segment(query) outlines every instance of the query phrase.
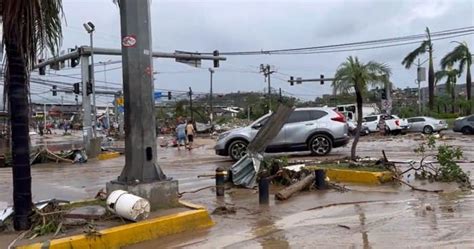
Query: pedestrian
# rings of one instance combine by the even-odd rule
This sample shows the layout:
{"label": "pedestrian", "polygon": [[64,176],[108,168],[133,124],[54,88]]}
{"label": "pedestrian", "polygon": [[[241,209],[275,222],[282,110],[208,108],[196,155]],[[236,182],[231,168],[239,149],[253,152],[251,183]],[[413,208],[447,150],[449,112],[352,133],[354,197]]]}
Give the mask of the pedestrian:
{"label": "pedestrian", "polygon": [[177,146],[178,150],[180,150],[180,146],[182,145],[186,147],[186,126],[184,122],[183,121],[179,121],[179,123],[177,127],[176,126],[177,142]]}
{"label": "pedestrian", "polygon": [[43,136],[44,134],[44,124],[41,120],[38,125],[38,128],[40,136]]}
{"label": "pedestrian", "polygon": [[193,125],[193,121],[191,120],[189,120],[186,126],[186,131],[188,142],[188,147],[186,147],[190,150],[192,149],[193,139],[194,141],[195,130]]}
{"label": "pedestrian", "polygon": [[52,129],[51,131],[52,125],[52,124],[48,122],[46,125],[46,134],[52,134]]}
{"label": "pedestrian", "polygon": [[68,132],[69,126],[69,121],[65,119],[64,122],[63,127],[64,125],[65,136]]}

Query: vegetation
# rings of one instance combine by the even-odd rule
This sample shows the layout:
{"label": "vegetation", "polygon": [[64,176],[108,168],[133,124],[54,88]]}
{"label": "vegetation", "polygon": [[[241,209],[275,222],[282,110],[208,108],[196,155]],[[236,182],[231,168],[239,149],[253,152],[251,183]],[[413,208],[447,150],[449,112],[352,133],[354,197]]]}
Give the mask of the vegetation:
{"label": "vegetation", "polygon": [[[414,151],[423,157],[418,168],[412,167],[415,171],[415,176],[421,179],[426,179],[435,181],[450,182],[458,182],[462,188],[471,188],[471,184],[469,178],[469,172],[465,173],[456,161],[463,157],[463,152],[460,148],[444,144],[436,146],[436,138],[433,136],[429,136],[427,140],[420,144]],[[432,157],[438,161],[439,166],[433,163],[425,162],[426,159]],[[432,154],[433,151],[436,151],[436,154]]]}
{"label": "vegetation", "polygon": [[434,109],[434,102],[435,94],[434,96],[435,82],[435,75],[433,63],[433,44],[432,44],[430,31],[428,27],[426,27],[426,37],[427,39],[422,42],[419,47],[411,52],[403,59],[402,64],[408,69],[413,65],[414,61],[422,55],[428,52],[429,58],[428,84],[429,92],[429,109],[432,110]]}
{"label": "vegetation", "polygon": [[356,97],[358,115],[357,120],[357,126],[351,150],[351,160],[356,160],[356,148],[359,140],[362,123],[362,113],[363,97],[368,91],[368,86],[371,85],[373,86],[380,85],[384,86],[390,84],[389,79],[391,72],[390,68],[383,64],[371,61],[365,64],[359,61],[357,57],[350,57],[338,67],[334,79],[333,86],[336,92],[347,93],[354,89]]}
{"label": "vegetation", "polygon": [[8,96],[10,110],[13,167],[12,171],[15,186],[13,198],[15,211],[14,226],[16,230],[25,230],[30,228],[30,221],[28,217],[32,211],[31,186],[31,177],[29,157],[29,85],[29,72],[44,48],[48,48],[56,55],[62,36],[61,22],[62,0],[3,0],[1,13],[3,17],[3,40],[5,45],[6,55],[5,92]]}
{"label": "vegetation", "polygon": [[471,90],[472,84],[470,68],[472,64],[472,55],[470,51],[466,42],[455,42],[459,44],[450,52],[444,56],[441,60],[441,66],[443,70],[452,66],[457,63],[459,64],[459,70],[458,68],[459,75],[466,70],[466,99],[471,101]]}
{"label": "vegetation", "polygon": [[[460,74],[461,73],[457,70],[450,67],[449,68],[435,72],[435,82],[437,83],[443,79],[444,78],[446,78],[445,85],[446,89],[446,93],[447,95],[451,95],[451,103],[455,103],[456,99],[456,86],[457,78]],[[453,104],[451,105],[452,109],[452,113],[456,112],[455,111],[455,105]]]}

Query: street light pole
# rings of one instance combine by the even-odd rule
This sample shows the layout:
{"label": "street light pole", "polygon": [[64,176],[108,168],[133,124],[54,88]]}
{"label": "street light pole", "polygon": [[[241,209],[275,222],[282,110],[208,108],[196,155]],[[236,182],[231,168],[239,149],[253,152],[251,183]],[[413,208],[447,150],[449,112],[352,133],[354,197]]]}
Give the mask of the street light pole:
{"label": "street light pole", "polygon": [[94,138],[97,137],[96,132],[97,111],[96,102],[95,85],[94,60],[93,39],[93,33],[95,30],[95,26],[92,22],[88,22],[83,24],[84,27],[89,34],[90,36],[91,59],[90,72],[90,79],[92,88],[93,102],[93,109],[92,109],[94,117],[92,124],[93,124],[93,134]]}
{"label": "street light pole", "polygon": [[215,71],[211,68],[209,68],[210,76],[210,94],[209,98],[210,112],[210,124],[212,127],[213,123],[213,90],[213,74]]}

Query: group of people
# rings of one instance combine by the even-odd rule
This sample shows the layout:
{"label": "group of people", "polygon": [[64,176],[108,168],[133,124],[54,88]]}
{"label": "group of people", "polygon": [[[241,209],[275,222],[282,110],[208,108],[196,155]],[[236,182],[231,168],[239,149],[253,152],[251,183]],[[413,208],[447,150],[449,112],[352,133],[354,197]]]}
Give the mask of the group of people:
{"label": "group of people", "polygon": [[[177,142],[177,146],[178,150],[182,149],[179,147],[183,146],[187,149],[191,151],[192,147],[194,140],[195,131],[194,127],[193,122],[194,121],[190,120],[186,123],[185,120],[179,120],[177,125],[176,128]],[[186,142],[187,139],[187,144]]]}
{"label": "group of people", "polygon": [[65,134],[67,134],[69,129],[71,129],[71,125],[69,120],[65,119],[63,121],[57,122],[56,120],[52,122],[48,122],[44,123],[43,121],[39,121],[36,126],[38,126],[34,128],[37,128],[40,135],[43,136],[45,132],[47,134],[52,134],[52,129],[64,129]]}

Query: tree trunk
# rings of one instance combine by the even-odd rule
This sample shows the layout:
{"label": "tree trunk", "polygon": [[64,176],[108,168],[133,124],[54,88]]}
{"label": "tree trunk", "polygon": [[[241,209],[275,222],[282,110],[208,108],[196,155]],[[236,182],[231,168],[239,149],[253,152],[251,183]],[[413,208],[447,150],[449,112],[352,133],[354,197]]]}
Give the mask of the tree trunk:
{"label": "tree trunk", "polygon": [[315,180],[315,174],[310,174],[300,181],[297,182],[287,187],[275,194],[275,198],[279,200],[286,200],[288,199],[294,194],[301,191],[311,185]]}
{"label": "tree trunk", "polygon": [[[456,104],[455,105],[456,98],[456,87],[455,82],[452,82],[451,85],[451,90],[452,106],[452,113],[454,113],[457,111],[455,110]],[[456,77],[455,75],[454,77]]]}
{"label": "tree trunk", "polygon": [[362,122],[363,116],[362,109],[363,100],[361,92],[357,83],[354,86],[356,95],[357,111],[358,115],[357,116],[357,125],[351,149],[351,160],[355,161],[356,159],[356,148],[359,140],[361,127],[362,127]]}
{"label": "tree trunk", "polygon": [[471,74],[470,69],[471,65],[469,62],[467,65],[466,82],[466,94],[468,102],[467,114],[470,114],[472,111],[471,92],[472,84]]}
{"label": "tree trunk", "polygon": [[31,180],[30,164],[29,135],[29,115],[27,74],[25,60],[16,42],[11,40],[5,39],[5,45],[8,65],[7,80],[10,121],[11,125],[12,155],[13,195],[14,211],[15,209],[14,220],[14,228],[17,230],[26,230],[30,228],[30,223],[29,216],[32,211]]}
{"label": "tree trunk", "polygon": [[467,100],[471,100],[471,89],[472,85],[471,74],[470,69],[471,65],[469,62],[467,65],[466,82],[466,86]]}
{"label": "tree trunk", "polygon": [[429,69],[428,76],[429,104],[429,108],[430,110],[434,110],[434,99],[435,81],[435,77],[432,54],[432,50],[430,46],[429,55]]}

